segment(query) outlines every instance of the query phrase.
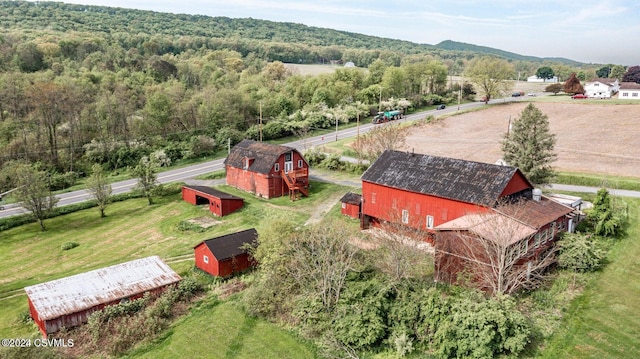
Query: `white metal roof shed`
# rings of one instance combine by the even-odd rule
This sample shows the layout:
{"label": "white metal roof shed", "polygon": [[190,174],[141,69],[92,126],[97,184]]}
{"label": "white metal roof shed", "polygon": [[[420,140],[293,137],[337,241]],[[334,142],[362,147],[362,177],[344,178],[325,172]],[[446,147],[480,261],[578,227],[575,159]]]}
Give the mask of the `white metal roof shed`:
{"label": "white metal roof shed", "polygon": [[152,256],[135,260],[67,277],[31,286],[24,288],[41,320],[46,320],[82,311],[99,305],[108,303],[181,281],[181,277],[157,256]]}

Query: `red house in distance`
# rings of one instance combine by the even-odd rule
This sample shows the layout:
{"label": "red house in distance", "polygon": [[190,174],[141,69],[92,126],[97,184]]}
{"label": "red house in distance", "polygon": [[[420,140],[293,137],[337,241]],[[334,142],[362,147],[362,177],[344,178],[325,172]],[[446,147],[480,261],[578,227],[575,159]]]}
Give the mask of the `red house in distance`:
{"label": "red house in distance", "polygon": [[254,228],[210,239],[204,241],[194,247],[195,263],[198,268],[214,276],[223,277],[227,277],[245,270],[253,265],[252,259],[244,245],[253,245],[257,238],[258,234]]}
{"label": "red house in distance", "polygon": [[292,199],[296,199],[301,195],[308,196],[308,171],[309,167],[307,162],[297,150],[290,147],[249,140],[244,140],[233,147],[224,162],[226,170],[226,182],[230,186],[253,193],[261,197],[268,198],[280,197],[286,194]]}
{"label": "red house in distance", "polygon": [[243,207],[244,201],[242,198],[205,186],[182,186],[182,199],[185,201],[194,205],[208,205],[211,212],[221,217],[230,214]]}

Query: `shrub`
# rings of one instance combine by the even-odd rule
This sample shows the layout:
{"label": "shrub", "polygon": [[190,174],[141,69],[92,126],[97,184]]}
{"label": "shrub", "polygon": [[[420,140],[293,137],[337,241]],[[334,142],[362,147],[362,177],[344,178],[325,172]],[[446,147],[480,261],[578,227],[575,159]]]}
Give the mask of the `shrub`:
{"label": "shrub", "polygon": [[61,249],[64,251],[72,249],[79,246],[79,243],[71,241],[72,242],[66,242],[62,244]]}
{"label": "shrub", "polygon": [[559,249],[558,264],[562,267],[578,272],[589,272],[597,270],[601,267],[606,256],[606,251],[601,243],[594,237],[586,234],[578,233],[565,233],[562,239],[558,243]]}
{"label": "shrub", "polygon": [[309,166],[317,166],[325,160],[327,156],[322,152],[315,148],[309,150],[304,153],[304,157],[307,161],[309,164]]}

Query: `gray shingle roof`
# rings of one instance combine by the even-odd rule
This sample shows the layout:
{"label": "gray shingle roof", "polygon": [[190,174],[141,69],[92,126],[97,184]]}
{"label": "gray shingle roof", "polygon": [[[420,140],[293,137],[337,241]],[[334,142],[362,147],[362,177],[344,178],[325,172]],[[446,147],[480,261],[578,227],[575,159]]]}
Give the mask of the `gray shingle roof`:
{"label": "gray shingle roof", "polygon": [[222,199],[231,199],[242,200],[242,198],[238,197],[222,191],[206,186],[190,185],[183,186],[203,193],[208,194],[214,197]]}
{"label": "gray shingle roof", "polygon": [[249,140],[243,140],[232,148],[231,152],[225,160],[223,164],[238,168],[243,168],[243,158],[253,159],[253,163],[250,165],[249,170],[257,173],[268,174],[275,163],[282,154],[291,151],[296,151],[294,148]]}
{"label": "gray shingle roof", "polygon": [[486,206],[493,206],[513,177],[518,174],[526,181],[525,177],[516,167],[496,165],[471,161],[389,150],[387,150],[376,160],[362,176],[361,180],[386,186],[418,193],[427,194],[454,200]]}
{"label": "gray shingle roof", "polygon": [[208,247],[211,252],[216,258],[219,261],[232,258],[241,254],[247,253],[247,249],[243,248],[245,244],[252,244],[257,239],[258,235],[256,229],[252,228],[250,229],[222,236],[209,239],[202,242],[198,246],[203,243]]}
{"label": "gray shingle roof", "polygon": [[359,205],[361,202],[362,195],[350,192],[347,192],[340,200],[340,202],[347,203],[355,205]]}

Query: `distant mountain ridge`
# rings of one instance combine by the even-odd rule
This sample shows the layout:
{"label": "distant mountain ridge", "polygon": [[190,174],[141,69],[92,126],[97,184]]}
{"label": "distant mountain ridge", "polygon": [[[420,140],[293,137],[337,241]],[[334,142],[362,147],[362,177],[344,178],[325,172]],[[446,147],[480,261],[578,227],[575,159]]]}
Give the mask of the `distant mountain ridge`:
{"label": "distant mountain ridge", "polygon": [[543,58],[539,57],[522,55],[515,53],[489,47],[476,45],[449,40],[445,40],[433,46],[440,49],[455,51],[467,51],[469,52],[486,54],[498,56],[508,59],[526,61],[540,62],[545,60],[557,62],[561,62],[568,65],[579,65],[581,62],[565,58],[557,57],[548,58],[548,57]]}
{"label": "distant mountain ridge", "polygon": [[523,55],[488,47],[447,40],[435,45],[421,44],[403,40],[386,38],[332,29],[315,27],[297,23],[272,21],[247,18],[214,17],[202,15],[176,14],[142,10],[90,5],[82,5],[43,1],[33,2],[0,0],[0,30],[21,29],[29,32],[40,31],[103,33],[109,36],[117,34],[140,34],[202,37],[218,39],[231,39],[289,44],[295,43],[313,46],[389,51],[407,54],[427,53],[440,55],[444,58],[451,58],[456,56],[455,52],[468,52],[498,56],[508,60],[540,62],[545,61],[553,61],[578,66],[580,62],[562,58],[543,58]]}

